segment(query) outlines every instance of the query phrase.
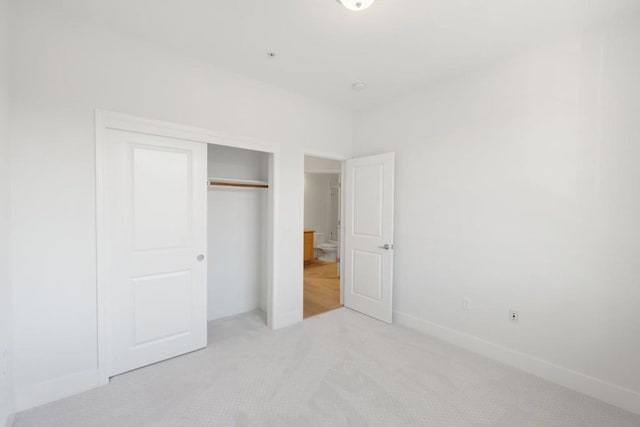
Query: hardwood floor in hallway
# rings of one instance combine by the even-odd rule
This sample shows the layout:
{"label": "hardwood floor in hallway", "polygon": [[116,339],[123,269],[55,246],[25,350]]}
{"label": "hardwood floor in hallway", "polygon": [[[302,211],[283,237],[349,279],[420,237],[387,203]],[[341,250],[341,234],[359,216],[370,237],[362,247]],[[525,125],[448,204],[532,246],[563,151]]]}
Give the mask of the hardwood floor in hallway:
{"label": "hardwood floor in hallway", "polygon": [[335,262],[326,262],[315,259],[312,263],[304,267],[304,318],[306,318],[332,310],[336,309],[341,307],[340,300],[340,281],[338,275],[338,264]]}

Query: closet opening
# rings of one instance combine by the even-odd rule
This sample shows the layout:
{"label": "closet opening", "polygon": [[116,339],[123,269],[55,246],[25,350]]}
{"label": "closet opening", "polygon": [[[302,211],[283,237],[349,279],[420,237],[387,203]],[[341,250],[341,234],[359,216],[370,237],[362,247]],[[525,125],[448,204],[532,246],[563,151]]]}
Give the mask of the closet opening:
{"label": "closet opening", "polygon": [[303,313],[304,319],[342,307],[341,275],[342,229],[341,223],[342,211],[342,161],[307,155],[305,159],[304,178],[304,248]]}
{"label": "closet opening", "polygon": [[269,193],[269,153],[212,144],[207,145],[207,174],[208,178],[207,207],[207,321],[211,321],[226,317],[258,310],[266,323],[267,308],[268,244]]}

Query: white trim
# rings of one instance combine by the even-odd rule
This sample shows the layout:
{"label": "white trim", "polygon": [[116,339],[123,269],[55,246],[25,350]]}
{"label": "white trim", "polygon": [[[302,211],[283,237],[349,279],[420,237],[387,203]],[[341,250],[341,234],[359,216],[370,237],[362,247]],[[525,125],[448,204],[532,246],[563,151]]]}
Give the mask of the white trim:
{"label": "white trim", "polygon": [[640,414],[640,393],[552,363],[538,358],[485,340],[408,314],[395,311],[394,317],[398,324],[422,332],[473,352],[542,378],[549,381],[635,413]]}
{"label": "white trim", "polygon": [[90,390],[99,386],[98,370],[93,369],[76,373],[66,376],[49,380],[16,390],[16,412],[22,411],[28,409]]}
{"label": "white trim", "polygon": [[272,329],[276,329],[273,320],[276,313],[275,301],[279,288],[276,284],[279,272],[278,263],[280,243],[279,218],[279,172],[279,156],[274,152],[269,155],[269,176],[268,178],[270,185],[268,192],[268,214],[267,212],[269,225],[267,233],[267,239],[271,246],[271,250],[267,251],[267,272],[268,276],[266,312],[267,326]]}
{"label": "white trim", "polygon": [[[305,157],[314,157],[323,159],[340,161],[343,162],[351,157],[340,154],[325,152],[315,150],[311,150],[305,149],[304,154]],[[331,172],[334,173],[336,172]]]}
{"label": "white trim", "polygon": [[341,163],[340,184],[341,188],[340,193],[340,235],[340,243],[339,241],[340,249],[339,254],[340,262],[339,266],[340,282],[340,304],[344,306],[345,286],[344,287],[345,273],[345,261],[346,257],[344,256],[345,252],[345,216],[346,202],[344,189],[346,177],[346,160]]}
{"label": "white trim", "polygon": [[106,286],[106,271],[108,248],[105,217],[103,213],[105,208],[104,199],[106,192],[105,186],[103,157],[104,149],[104,131],[107,125],[102,121],[107,114],[96,109],[95,116],[95,142],[96,146],[95,155],[96,183],[96,273],[97,339],[98,383],[103,386],[109,382],[109,374],[110,368],[108,359],[110,338],[108,334],[109,316]]}
{"label": "white trim", "polygon": [[99,119],[97,123],[113,129],[127,130],[129,131],[169,137],[224,146],[271,153],[275,153],[279,151],[278,145],[253,138],[240,136],[236,136],[220,132],[168,122],[138,117],[131,115],[103,110],[98,109],[95,114]]}
{"label": "white trim", "polygon": [[273,329],[281,329],[299,323],[303,316],[302,311],[297,310],[287,313],[283,314],[273,318]]}
{"label": "white trim", "polygon": [[236,136],[200,128],[192,127],[169,122],[147,119],[126,114],[96,109],[95,113],[96,179],[96,199],[97,277],[97,311],[98,381],[96,385],[108,384],[109,379],[108,352],[110,339],[108,331],[108,300],[109,296],[106,277],[108,239],[104,218],[105,199],[106,193],[104,176],[104,151],[106,139],[105,134],[106,129],[116,129],[193,141],[224,146],[264,152],[270,154],[269,189],[269,206],[268,237],[270,249],[268,254],[267,313],[267,326],[274,328],[273,318],[275,314],[274,296],[277,292],[277,271],[279,242],[278,211],[279,190],[277,177],[279,176],[279,145],[252,138]]}

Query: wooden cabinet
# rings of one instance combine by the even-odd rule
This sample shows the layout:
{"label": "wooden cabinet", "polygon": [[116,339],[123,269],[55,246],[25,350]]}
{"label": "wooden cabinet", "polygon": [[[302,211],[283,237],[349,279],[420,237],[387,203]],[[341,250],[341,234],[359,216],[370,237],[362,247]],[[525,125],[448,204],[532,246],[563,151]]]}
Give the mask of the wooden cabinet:
{"label": "wooden cabinet", "polygon": [[304,229],[304,265],[308,264],[312,262],[314,257],[314,230]]}

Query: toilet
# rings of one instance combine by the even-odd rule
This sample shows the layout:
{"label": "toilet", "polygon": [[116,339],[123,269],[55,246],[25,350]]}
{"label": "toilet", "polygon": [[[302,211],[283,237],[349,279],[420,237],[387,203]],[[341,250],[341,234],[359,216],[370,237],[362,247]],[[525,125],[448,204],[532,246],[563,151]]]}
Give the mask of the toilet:
{"label": "toilet", "polygon": [[326,238],[325,233],[314,233],[314,245],[316,257],[317,258],[322,261],[329,262],[337,262],[337,253],[338,245],[336,241],[327,241]]}

